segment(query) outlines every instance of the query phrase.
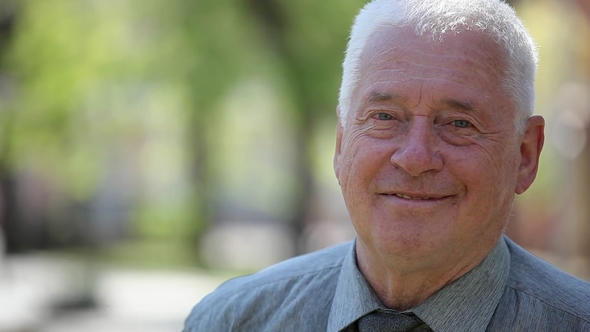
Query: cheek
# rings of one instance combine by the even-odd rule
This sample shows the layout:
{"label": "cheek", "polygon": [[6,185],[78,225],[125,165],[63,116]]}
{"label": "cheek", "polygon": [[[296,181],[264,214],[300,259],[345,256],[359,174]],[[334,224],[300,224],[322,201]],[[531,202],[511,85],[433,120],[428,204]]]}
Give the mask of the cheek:
{"label": "cheek", "polygon": [[489,171],[490,172],[489,176],[496,186],[501,186],[504,190],[513,191],[515,187],[518,173],[519,156],[518,151],[508,144],[506,144],[499,147],[497,146],[488,153],[486,157]]}
{"label": "cheek", "polygon": [[518,167],[514,153],[507,145],[498,145],[491,146],[471,146],[468,151],[463,150],[454,160],[448,160],[447,165],[452,165],[452,171],[457,178],[461,179],[468,193],[467,198],[482,206],[490,206],[491,201],[502,201],[507,202],[512,200],[514,190],[516,183]]}
{"label": "cheek", "polygon": [[517,165],[518,161],[519,152],[514,142],[507,140],[502,141],[494,140],[487,140],[489,141],[479,142],[468,147],[467,151],[462,151],[468,160],[466,162],[472,164],[473,170],[474,173],[478,173],[484,179],[489,178],[496,182],[502,182],[505,180],[511,181],[516,176],[518,169]]}
{"label": "cheek", "polygon": [[353,198],[359,199],[365,193],[369,192],[372,185],[376,179],[376,175],[385,167],[393,167],[389,160],[391,156],[390,145],[386,141],[374,139],[366,137],[358,137],[357,139],[347,141],[343,146],[340,162],[339,180],[345,199],[350,200]]}

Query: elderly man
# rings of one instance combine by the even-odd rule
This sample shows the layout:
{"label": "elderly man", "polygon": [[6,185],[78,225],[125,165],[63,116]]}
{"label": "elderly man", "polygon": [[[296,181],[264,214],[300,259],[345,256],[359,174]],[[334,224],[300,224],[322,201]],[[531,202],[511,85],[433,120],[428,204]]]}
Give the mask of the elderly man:
{"label": "elderly man", "polygon": [[590,331],[590,284],[569,275],[536,258],[502,235],[516,195],[525,192],[535,179],[544,138],[544,119],[532,115],[537,54],[533,41],[511,7],[498,0],[375,0],[365,6],[355,20],[346,54],[338,110],[339,119],[334,166],[357,236],[354,241],[283,262],[256,274],[228,281],[196,306],[186,322],[186,331]]}

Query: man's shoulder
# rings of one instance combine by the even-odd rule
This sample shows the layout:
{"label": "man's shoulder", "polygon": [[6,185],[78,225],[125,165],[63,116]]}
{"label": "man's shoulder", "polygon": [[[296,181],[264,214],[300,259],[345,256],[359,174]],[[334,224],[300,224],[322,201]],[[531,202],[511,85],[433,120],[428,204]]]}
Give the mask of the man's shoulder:
{"label": "man's shoulder", "polygon": [[[297,312],[309,312],[311,316],[320,307],[329,307],[338,278],[344,257],[350,252],[353,241],[342,244],[293,258],[267,268],[257,273],[232,279],[224,283],[195,306],[187,320],[186,324],[188,331],[196,326],[214,327],[230,331],[237,326],[243,329],[250,328],[260,328],[253,320],[257,320],[280,324],[282,307],[286,305],[293,308],[297,308]],[[218,324],[231,324],[231,328],[225,325],[222,327]],[[313,297],[313,301],[308,300]]]}
{"label": "man's shoulder", "polygon": [[527,296],[566,314],[569,314],[590,322],[590,283],[581,279],[575,277],[563,271],[530,253],[519,246],[510,240],[506,240],[511,254],[511,270],[507,286],[523,296]]}
{"label": "man's shoulder", "polygon": [[253,274],[239,277],[230,280],[221,285],[217,291],[225,291],[237,287],[242,291],[247,291],[251,289],[263,287],[272,287],[279,283],[296,280],[306,277],[304,276],[326,273],[334,269],[339,269],[345,256],[351,248],[352,242],[348,242],[292,258],[271,266]]}

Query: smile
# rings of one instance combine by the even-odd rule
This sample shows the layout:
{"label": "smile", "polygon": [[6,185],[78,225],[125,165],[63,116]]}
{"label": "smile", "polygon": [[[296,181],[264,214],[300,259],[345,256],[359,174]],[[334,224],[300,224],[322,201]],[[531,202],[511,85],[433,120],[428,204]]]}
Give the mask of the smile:
{"label": "smile", "polygon": [[412,197],[407,195],[401,194],[393,194],[396,196],[404,199],[413,200],[428,200],[435,199],[437,198],[429,197]]}
{"label": "smile", "polygon": [[421,194],[415,193],[417,194],[403,193],[398,193],[392,192],[394,193],[382,193],[379,195],[399,198],[408,201],[439,201],[452,197],[452,196],[447,195],[425,194]]}

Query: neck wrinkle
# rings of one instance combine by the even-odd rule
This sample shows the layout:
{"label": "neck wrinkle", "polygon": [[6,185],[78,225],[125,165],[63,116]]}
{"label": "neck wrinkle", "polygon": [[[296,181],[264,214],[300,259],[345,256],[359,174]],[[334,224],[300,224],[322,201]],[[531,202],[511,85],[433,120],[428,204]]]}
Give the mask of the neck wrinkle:
{"label": "neck wrinkle", "polygon": [[[478,265],[491,251],[494,246],[482,254],[475,254],[469,259],[462,259],[454,264],[443,263],[437,268],[427,270],[403,271],[394,268],[391,264],[387,264],[386,258],[379,255],[372,255],[371,249],[363,251],[363,246],[360,241],[356,241],[356,264],[359,270],[384,306],[390,309],[401,311],[409,310],[421,304],[444,287],[455,281]],[[379,258],[371,260],[371,257]]]}

